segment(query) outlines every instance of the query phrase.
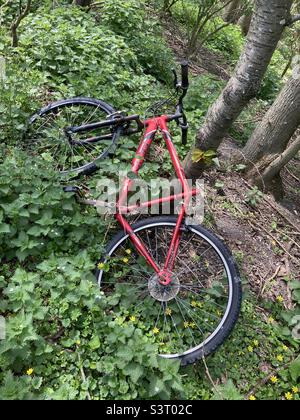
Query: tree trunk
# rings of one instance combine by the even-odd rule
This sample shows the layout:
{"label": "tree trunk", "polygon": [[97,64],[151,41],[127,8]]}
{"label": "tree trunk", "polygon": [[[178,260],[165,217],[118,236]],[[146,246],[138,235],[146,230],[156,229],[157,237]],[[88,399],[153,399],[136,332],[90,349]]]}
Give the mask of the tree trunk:
{"label": "tree trunk", "polygon": [[[247,176],[252,179],[257,183],[264,172],[273,162],[284,153],[291,138],[300,124],[300,78],[291,77],[284,87],[271,107],[261,122],[257,127],[248,141],[242,152],[242,154],[248,168]],[[270,178],[270,172],[266,178],[266,182]]]}
{"label": "tree trunk", "polygon": [[[256,5],[243,53],[242,53],[233,75],[218,99],[212,106],[208,112],[204,126],[197,132],[195,147],[204,151],[212,149],[217,150],[222,140],[235,120],[240,114],[249,101],[256,95],[260,87],[262,79],[265,73],[285,27],[284,24],[290,17],[290,13],[292,0],[256,0]],[[192,150],[186,158],[185,172],[189,178],[198,178],[201,174],[205,166],[203,163],[192,163]]]}
{"label": "tree trunk", "polygon": [[240,0],[232,0],[232,2],[226,7],[223,18],[224,20],[225,21],[231,23],[235,23],[238,21],[240,12]]}
{"label": "tree trunk", "polygon": [[239,19],[238,23],[241,28],[242,32],[244,36],[248,36],[247,35],[249,31],[252,18],[252,13],[246,15],[244,15]]}
{"label": "tree trunk", "polygon": [[265,184],[267,184],[272,181],[273,178],[280,173],[280,172],[289,161],[295,157],[300,150],[300,136],[298,136],[296,140],[279,156],[266,168],[262,175],[263,180]]}

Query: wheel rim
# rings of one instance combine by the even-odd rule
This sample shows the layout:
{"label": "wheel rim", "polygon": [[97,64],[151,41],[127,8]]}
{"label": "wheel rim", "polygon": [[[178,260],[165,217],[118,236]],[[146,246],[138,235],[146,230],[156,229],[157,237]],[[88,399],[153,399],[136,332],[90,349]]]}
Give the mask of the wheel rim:
{"label": "wheel rim", "polygon": [[[181,254],[189,255],[189,264],[180,262],[185,271],[180,272],[178,264],[173,268],[177,273],[177,280],[172,281],[169,289],[165,288],[165,297],[162,287],[149,267],[143,266],[139,273],[136,264],[134,250],[128,255],[130,249],[128,234],[122,238],[112,247],[104,264],[109,267],[108,273],[99,272],[98,279],[99,286],[108,294],[119,293],[125,288],[138,304],[130,306],[126,300],[117,305],[117,313],[121,308],[129,310],[128,318],[134,319],[138,326],[143,319],[149,320],[146,330],[161,347],[160,356],[167,358],[179,358],[205,348],[223,328],[231,308],[233,296],[233,279],[226,259],[214,242],[196,229],[191,226],[182,230],[181,250],[179,246],[179,260]],[[149,250],[147,231],[163,227],[174,228],[175,223],[161,222],[140,227],[134,231],[145,241]],[[127,267],[120,278],[112,281],[111,273],[119,269],[122,264]],[[202,274],[199,269],[199,246],[201,242],[205,257],[201,263]],[[189,243],[184,240],[185,232],[189,232]],[[163,255],[163,248],[158,246],[158,251]],[[156,287],[161,287],[161,290],[154,292],[156,280]],[[198,265],[196,272],[194,268],[195,261]],[[153,311],[149,310],[147,306],[152,305]],[[152,256],[158,258],[155,254],[152,249]],[[116,286],[112,285],[113,281],[117,281]],[[140,256],[138,260],[140,265],[142,260]],[[186,273],[190,276],[186,282]],[[191,238],[197,238],[197,243]],[[204,243],[206,247],[206,252],[203,247]],[[222,264],[222,273],[219,272]],[[198,283],[193,279],[197,278]]]}
{"label": "wheel rim", "polygon": [[74,140],[78,142],[83,141],[89,138],[106,135],[111,137],[106,140],[102,140],[96,143],[90,143],[72,144],[69,140],[65,132],[66,127],[95,123],[105,119],[108,113],[100,104],[96,104],[89,102],[84,103],[83,102],[55,106],[32,118],[31,123],[21,146],[24,149],[32,156],[36,158],[41,158],[51,165],[55,171],[65,174],[83,171],[107,152],[112,143],[114,133],[110,127],[98,129],[83,133],[78,133],[73,136]]}

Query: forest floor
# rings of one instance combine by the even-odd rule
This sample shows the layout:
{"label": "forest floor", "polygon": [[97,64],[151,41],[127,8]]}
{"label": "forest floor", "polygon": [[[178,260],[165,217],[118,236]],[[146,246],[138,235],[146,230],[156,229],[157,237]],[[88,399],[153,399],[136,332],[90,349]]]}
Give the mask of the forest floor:
{"label": "forest floor", "polygon": [[[229,170],[222,172],[215,170],[204,173],[206,200],[206,214],[205,219],[211,229],[224,239],[232,250],[239,264],[244,280],[256,294],[258,298],[267,298],[274,300],[279,296],[283,296],[286,309],[291,309],[293,305],[289,288],[286,279],[291,278],[300,279],[300,153],[282,172],[281,176],[283,182],[285,197],[281,203],[276,202],[273,197],[266,195],[257,195],[251,205],[249,202],[253,193],[252,187],[237,173]],[[190,60],[190,65],[193,75],[197,76],[207,73],[212,74],[222,80],[229,80],[231,68],[222,55],[201,46]],[[171,18],[162,22],[164,29],[164,35],[168,45],[173,51],[176,61],[180,62],[184,57],[184,37],[175,22]],[[223,143],[223,149],[239,146],[237,142],[231,137],[227,136]]]}

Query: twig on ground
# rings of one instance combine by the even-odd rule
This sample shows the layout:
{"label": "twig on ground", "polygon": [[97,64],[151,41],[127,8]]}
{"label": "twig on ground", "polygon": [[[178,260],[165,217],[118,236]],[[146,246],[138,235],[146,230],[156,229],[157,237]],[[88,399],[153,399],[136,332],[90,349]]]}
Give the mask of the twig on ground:
{"label": "twig on ground", "polygon": [[207,377],[211,383],[216,393],[220,396],[220,400],[224,400],[223,396],[217,387],[210,374],[208,367],[206,363],[205,357],[203,357],[202,360],[205,368],[205,372]]}

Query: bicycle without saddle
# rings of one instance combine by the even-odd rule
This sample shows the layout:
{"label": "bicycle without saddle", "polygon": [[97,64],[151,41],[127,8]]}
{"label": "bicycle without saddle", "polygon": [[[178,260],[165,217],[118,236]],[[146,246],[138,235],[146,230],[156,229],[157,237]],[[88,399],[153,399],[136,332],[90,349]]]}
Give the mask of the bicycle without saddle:
{"label": "bicycle without saddle", "polygon": [[[109,155],[117,146],[119,135],[129,135],[145,130],[132,163],[131,173],[137,175],[157,134],[161,134],[171,158],[175,172],[182,186],[182,193],[128,207],[125,203],[135,179],[126,178],[120,192],[114,216],[123,228],[109,243],[105,254],[99,262],[96,276],[99,285],[106,294],[114,297],[113,310],[117,316],[122,313],[123,321],[134,323],[158,343],[160,356],[171,359],[179,359],[182,365],[192,363],[214,351],[227,337],[237,321],[241,302],[241,284],[239,274],[230,251],[221,240],[200,225],[188,225],[185,220],[186,211],[192,196],[198,195],[198,191],[190,189],[167,126],[170,121],[176,121],[182,129],[182,141],[186,143],[187,123],[182,102],[189,87],[187,63],[182,63],[182,81],[179,83],[175,72],[175,86],[180,95],[174,115],[157,115],[144,121],[137,115],[127,116],[102,101],[88,98],[76,98],[60,101],[49,105],[30,119],[31,135],[27,135],[27,149],[35,155],[37,151],[63,173],[90,174],[98,168],[100,159]],[[132,225],[123,216],[140,207],[150,207],[154,204],[173,201],[177,199],[183,199],[177,216],[161,216],[148,218]]]}

